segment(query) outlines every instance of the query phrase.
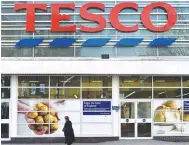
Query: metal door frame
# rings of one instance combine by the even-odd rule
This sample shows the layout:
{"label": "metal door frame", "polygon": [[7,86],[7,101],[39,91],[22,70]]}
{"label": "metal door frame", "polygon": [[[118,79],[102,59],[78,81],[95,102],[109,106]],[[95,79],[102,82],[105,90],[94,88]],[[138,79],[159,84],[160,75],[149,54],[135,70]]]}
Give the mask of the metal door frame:
{"label": "metal door frame", "polygon": [[[152,99],[120,99],[120,105],[119,120],[120,120],[119,123],[119,138],[122,139],[151,139],[153,138],[153,134],[152,130],[153,126],[153,121],[152,117],[153,119],[152,115],[153,116],[152,112],[153,114],[152,110],[153,106]],[[121,137],[121,124],[122,120],[123,120],[125,119],[121,119],[121,103],[123,102],[132,102],[134,103],[135,111],[135,120],[134,118],[135,122],[134,120],[135,126],[135,134],[134,132],[135,136],[133,137]],[[137,120],[139,120],[137,117],[137,113],[138,109],[137,104],[139,102],[150,102],[151,104],[151,120],[147,122],[144,123],[151,123],[151,137],[138,137],[137,131],[138,129],[138,123],[141,123]],[[133,123],[133,122],[134,121],[130,122]],[[126,121],[125,122],[126,124]]]}

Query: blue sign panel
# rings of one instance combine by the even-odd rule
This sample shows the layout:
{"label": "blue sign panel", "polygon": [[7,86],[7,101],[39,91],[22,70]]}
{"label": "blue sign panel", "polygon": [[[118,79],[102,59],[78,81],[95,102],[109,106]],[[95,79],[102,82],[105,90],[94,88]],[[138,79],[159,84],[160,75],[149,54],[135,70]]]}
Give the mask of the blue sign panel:
{"label": "blue sign panel", "polygon": [[83,101],[83,115],[111,115],[111,101]]}
{"label": "blue sign panel", "polygon": [[189,110],[189,101],[184,101],[184,110]]}

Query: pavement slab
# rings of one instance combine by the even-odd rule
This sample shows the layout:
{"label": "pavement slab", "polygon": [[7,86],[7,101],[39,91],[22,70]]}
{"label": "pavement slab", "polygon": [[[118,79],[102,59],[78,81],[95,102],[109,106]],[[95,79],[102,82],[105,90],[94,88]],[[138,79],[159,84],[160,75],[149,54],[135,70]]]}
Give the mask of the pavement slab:
{"label": "pavement slab", "polygon": [[[170,142],[164,141],[148,140],[121,140],[117,141],[108,142],[100,143],[75,143],[72,145],[189,145],[189,142]],[[64,143],[51,144],[45,143],[47,144],[34,144],[37,145],[64,145]],[[23,144],[13,144],[16,145],[25,145]],[[4,145],[12,145],[10,144],[1,144]],[[34,145],[32,144],[27,144],[30,145]]]}

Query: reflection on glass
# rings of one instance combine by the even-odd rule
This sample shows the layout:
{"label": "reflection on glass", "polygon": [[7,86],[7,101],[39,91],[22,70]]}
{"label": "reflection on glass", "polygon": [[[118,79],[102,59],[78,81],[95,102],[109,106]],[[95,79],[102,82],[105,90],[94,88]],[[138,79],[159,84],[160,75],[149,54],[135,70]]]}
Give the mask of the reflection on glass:
{"label": "reflection on glass", "polygon": [[1,88],[1,97],[2,99],[7,98],[5,99],[10,98],[10,88]]}
{"label": "reflection on glass", "polygon": [[137,106],[138,112],[137,110],[138,114],[137,112],[137,118],[151,118],[151,102],[139,102],[138,101]]}
{"label": "reflection on glass", "polygon": [[110,76],[83,76],[82,79],[82,86],[85,87],[112,87],[112,77]]}
{"label": "reflection on glass", "polygon": [[49,89],[47,88],[42,87],[40,88],[32,87],[34,88],[19,88],[18,91],[18,97],[21,98],[48,98],[49,94]]}
{"label": "reflection on glass", "polygon": [[80,88],[51,88],[50,91],[50,98],[53,99],[65,98],[70,99],[79,99],[80,97]]}
{"label": "reflection on glass", "polygon": [[151,137],[151,123],[138,123],[138,131],[137,134],[138,132],[138,137]]}
{"label": "reflection on glass", "polygon": [[1,105],[1,119],[9,119],[9,103],[7,102],[2,102]]}
{"label": "reflection on glass", "polygon": [[182,79],[183,85],[182,83],[183,87],[189,87],[189,76],[183,76]]}
{"label": "reflection on glass", "polygon": [[120,76],[120,87],[139,87],[146,86],[151,87],[152,85],[152,77],[150,76]]}
{"label": "reflection on glass", "polygon": [[135,124],[133,123],[121,123],[121,137],[134,137],[135,135]]}
{"label": "reflection on glass", "polygon": [[183,88],[183,98],[189,98],[189,88]]}
{"label": "reflection on glass", "polygon": [[152,96],[152,89],[150,88],[120,88],[120,98],[123,99],[130,99],[145,98],[151,98]]}
{"label": "reflection on glass", "polygon": [[154,83],[153,81],[154,84],[154,87],[181,87],[181,77],[177,77],[163,76],[154,76],[153,79]]}
{"label": "reflection on glass", "polygon": [[124,119],[128,119],[126,118],[130,119],[134,119],[135,117],[135,107],[134,102],[122,102],[121,105],[121,118]]}
{"label": "reflection on glass", "polygon": [[18,76],[18,82],[19,86],[24,87],[40,87],[42,84],[44,87],[48,87],[49,85],[49,77],[47,76]]}
{"label": "reflection on glass", "polygon": [[51,76],[50,78],[50,82],[51,86],[56,87],[56,86],[67,87],[80,87],[80,77],[78,76]]}
{"label": "reflection on glass", "polygon": [[108,99],[112,98],[112,89],[110,88],[83,88],[82,91],[82,98],[87,99]]}
{"label": "reflection on glass", "polygon": [[9,124],[1,124],[1,138],[9,138]]}
{"label": "reflection on glass", "polygon": [[154,88],[154,98],[181,98],[181,88]]}
{"label": "reflection on glass", "polygon": [[1,86],[10,86],[10,76],[6,76],[2,75],[1,78]]}

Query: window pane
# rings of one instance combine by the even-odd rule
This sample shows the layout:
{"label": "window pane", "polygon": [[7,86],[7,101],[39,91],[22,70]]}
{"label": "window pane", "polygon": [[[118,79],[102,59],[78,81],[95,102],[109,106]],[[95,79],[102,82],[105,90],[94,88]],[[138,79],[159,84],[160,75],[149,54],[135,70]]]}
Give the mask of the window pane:
{"label": "window pane", "polygon": [[137,113],[137,118],[151,118],[151,102],[138,102],[137,105],[138,110]]}
{"label": "window pane", "polygon": [[1,103],[1,119],[9,119],[9,103],[8,102],[5,102]]}
{"label": "window pane", "polygon": [[120,87],[140,87],[138,86],[144,87],[142,86],[147,86],[151,87],[152,85],[152,77],[148,76],[120,76]]}
{"label": "window pane", "polygon": [[79,99],[80,97],[80,88],[51,88],[50,91],[51,91],[50,95],[51,99],[57,99],[61,98],[70,99]]}
{"label": "window pane", "polygon": [[183,87],[189,87],[189,76],[185,76],[187,77],[182,77],[183,83]]}
{"label": "window pane", "polygon": [[112,87],[112,77],[110,76],[83,76],[82,79],[82,86],[85,87]]}
{"label": "window pane", "polygon": [[154,76],[153,79],[154,83],[154,87],[180,87],[181,85],[181,77],[177,77],[163,76]]}
{"label": "window pane", "polygon": [[4,99],[10,98],[10,88],[1,88],[1,98]]}
{"label": "window pane", "polygon": [[10,86],[10,76],[6,76],[2,75],[1,78],[1,86]]}
{"label": "window pane", "polygon": [[189,88],[183,88],[183,98],[189,98]]}
{"label": "window pane", "polygon": [[112,98],[112,89],[110,88],[83,88],[82,91],[82,98],[85,99],[101,99]]}
{"label": "window pane", "polygon": [[144,88],[146,89],[142,88],[120,88],[120,98],[123,99],[135,99],[140,98],[138,99],[143,98],[152,98],[152,89],[150,88]]}
{"label": "window pane", "polygon": [[188,111],[184,111],[183,114],[183,121],[188,123],[189,121],[189,109]]}
{"label": "window pane", "polygon": [[50,82],[51,86],[56,87],[54,86],[69,87],[80,87],[80,77],[78,76],[51,76],[50,78]]}
{"label": "window pane", "polygon": [[9,124],[1,124],[1,138],[9,138]]}
{"label": "window pane", "polygon": [[181,89],[179,88],[154,88],[154,98],[181,98]]}
{"label": "window pane", "polygon": [[49,77],[47,76],[20,76],[18,77],[19,87],[21,86],[22,87],[48,87],[49,85]]}
{"label": "window pane", "polygon": [[135,124],[133,123],[121,123],[121,137],[134,137],[135,135]]}
{"label": "window pane", "polygon": [[48,98],[49,94],[49,89],[47,88],[38,88],[35,87],[31,88],[19,88],[18,91],[18,97],[21,98]]}
{"label": "window pane", "polygon": [[138,123],[138,137],[151,137],[151,123]]}
{"label": "window pane", "polygon": [[122,102],[121,105],[121,118],[124,119],[134,119],[135,117],[135,107],[134,102]]}

